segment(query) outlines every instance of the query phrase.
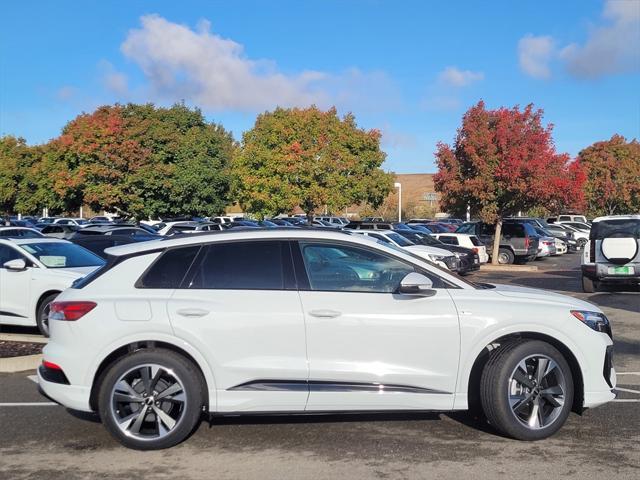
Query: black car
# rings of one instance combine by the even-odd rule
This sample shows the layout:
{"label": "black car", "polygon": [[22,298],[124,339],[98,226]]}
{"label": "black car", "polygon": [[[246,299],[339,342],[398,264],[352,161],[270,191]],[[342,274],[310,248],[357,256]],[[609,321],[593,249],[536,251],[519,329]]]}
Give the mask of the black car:
{"label": "black car", "polygon": [[83,247],[104,259],[108,257],[104,251],[106,249],[112,247],[156,239],[162,237],[148,235],[150,236],[114,235],[85,235],[83,236],[75,236],[70,239],[71,242]]}
{"label": "black car", "polygon": [[446,244],[431,236],[425,233],[402,230],[396,232],[417,245],[424,245],[443,249],[452,252],[458,259],[460,263],[457,273],[463,275],[480,269],[480,262],[479,255],[471,249],[464,247]]}

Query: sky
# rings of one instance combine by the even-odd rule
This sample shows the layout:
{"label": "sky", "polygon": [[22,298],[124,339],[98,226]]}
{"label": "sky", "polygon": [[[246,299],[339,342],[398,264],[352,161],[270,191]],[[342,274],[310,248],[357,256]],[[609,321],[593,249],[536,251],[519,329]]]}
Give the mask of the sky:
{"label": "sky", "polygon": [[574,156],[584,147],[617,134],[640,139],[640,0],[570,0],[412,1],[406,0],[134,1],[54,1],[5,2],[0,17],[0,135],[22,136],[30,144],[42,143],[57,136],[66,123],[82,112],[90,112],[100,105],[131,102],[169,105],[181,101],[200,108],[208,120],[223,124],[238,139],[253,125],[256,115],[279,106],[336,106],[341,115],[352,111],[360,127],[382,131],[382,149],[388,154],[384,168],[400,173],[435,172],[434,155],[438,141],[452,143],[465,110],[482,99],[489,108],[533,105],[544,110],[544,121],[553,124],[557,150]]}

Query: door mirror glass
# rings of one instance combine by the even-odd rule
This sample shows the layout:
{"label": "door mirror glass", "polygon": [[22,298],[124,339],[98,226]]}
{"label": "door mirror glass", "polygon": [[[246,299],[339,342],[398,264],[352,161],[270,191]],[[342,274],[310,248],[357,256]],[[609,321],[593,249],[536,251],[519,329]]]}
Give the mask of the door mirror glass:
{"label": "door mirror glass", "polygon": [[16,259],[5,262],[3,265],[4,268],[10,271],[22,271],[26,269],[27,265],[24,259]]}
{"label": "door mirror glass", "polygon": [[429,296],[435,295],[436,292],[433,288],[433,282],[426,276],[416,272],[411,272],[402,279],[399,289],[399,293],[408,295]]}

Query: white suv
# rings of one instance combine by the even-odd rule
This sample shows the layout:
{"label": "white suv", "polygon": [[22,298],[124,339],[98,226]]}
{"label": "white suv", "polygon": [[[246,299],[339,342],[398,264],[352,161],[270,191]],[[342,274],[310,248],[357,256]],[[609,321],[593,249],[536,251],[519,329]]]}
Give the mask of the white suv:
{"label": "white suv", "polygon": [[47,396],[74,410],[97,411],[108,430],[126,446],[139,449],[167,448],[183,440],[196,428],[202,412],[221,415],[263,412],[308,413],[338,411],[430,410],[445,411],[482,407],[493,427],[510,436],[528,441],[548,437],[562,426],[570,412],[613,400],[616,375],[612,365],[612,334],[607,317],[595,306],[577,299],[544,291],[518,287],[471,284],[406,251],[342,232],[284,229],[243,230],[126,245],[107,250],[114,259],[61,294],[50,308],[51,340],[45,348],[43,364],[38,370],[39,382]]}
{"label": "white suv", "polygon": [[104,264],[104,260],[82,247],[63,240],[40,237],[33,238],[19,238],[11,240],[0,239],[0,324],[26,326],[37,326],[43,335],[48,336],[48,321],[49,305],[59,293],[70,286],[73,281],[89,273]]}

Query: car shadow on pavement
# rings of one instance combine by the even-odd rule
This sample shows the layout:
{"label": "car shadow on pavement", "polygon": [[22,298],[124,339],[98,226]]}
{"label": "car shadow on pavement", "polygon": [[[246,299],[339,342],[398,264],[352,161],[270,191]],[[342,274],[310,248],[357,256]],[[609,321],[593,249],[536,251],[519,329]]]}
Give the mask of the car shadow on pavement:
{"label": "car shadow on pavement", "polygon": [[636,341],[631,341],[624,339],[616,338],[614,332],[614,355],[627,355],[640,356],[640,342]]}
{"label": "car shadow on pavement", "polygon": [[224,415],[211,415],[210,423],[210,427],[217,425],[253,425],[286,424],[325,423],[368,422],[375,421],[383,422],[408,421],[441,421],[441,413],[437,412],[370,412],[356,413],[352,412],[346,413],[301,413],[277,414],[245,414],[237,416],[232,415],[228,416]]}
{"label": "car shadow on pavement", "polygon": [[528,287],[532,288],[574,293],[579,290],[576,279],[554,279],[552,280],[547,277],[527,277],[523,278],[514,278],[510,283],[514,285]]}
{"label": "car shadow on pavement", "polygon": [[640,290],[630,290],[623,292],[619,291],[613,292],[601,292],[591,295],[586,300],[599,306],[609,307],[622,310],[626,310],[635,313],[640,313],[640,296],[633,293],[640,291]]}

